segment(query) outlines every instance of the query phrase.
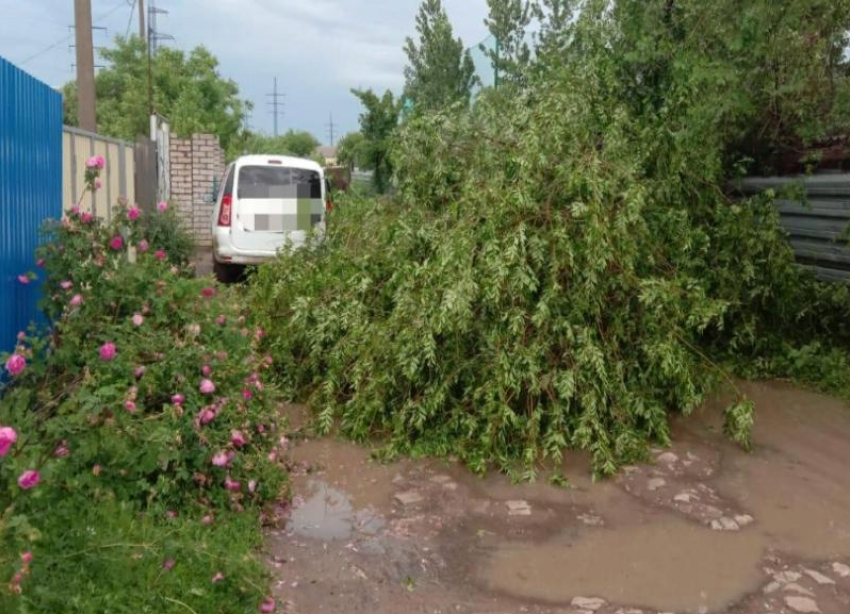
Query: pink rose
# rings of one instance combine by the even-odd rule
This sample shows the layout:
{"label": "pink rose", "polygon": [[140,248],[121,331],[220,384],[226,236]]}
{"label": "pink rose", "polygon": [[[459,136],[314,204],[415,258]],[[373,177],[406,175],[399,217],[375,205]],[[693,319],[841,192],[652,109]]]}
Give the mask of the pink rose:
{"label": "pink rose", "polygon": [[207,379],[202,379],[200,384],[199,389],[202,394],[209,395],[214,393],[216,389],[215,384],[211,380]]}
{"label": "pink rose", "polygon": [[132,316],[132,321],[135,326],[138,327],[142,326],[144,322],[144,317],[139,313],[137,313]]}
{"label": "pink rose", "polygon": [[220,451],[213,456],[211,463],[215,466],[219,467],[223,467],[228,465],[230,461],[228,454],[224,451]]}
{"label": "pink rose", "polygon": [[90,169],[97,169],[101,170],[105,168],[105,160],[103,156],[97,155],[89,158],[86,163],[86,167]]}
{"label": "pink rose", "polygon": [[135,369],[134,374],[136,380],[140,379],[145,375],[146,371],[146,367],[144,366],[139,366]]}
{"label": "pink rose", "polygon": [[207,287],[209,288],[204,288],[201,293],[203,297],[208,298],[210,298],[214,296],[216,292],[214,288],[213,288]]}
{"label": "pink rose", "polygon": [[234,430],[231,434],[231,443],[237,447],[241,447],[245,445],[247,441],[244,435],[241,431]]}
{"label": "pink rose", "polygon": [[182,405],[185,399],[185,397],[181,394],[176,394],[172,396],[171,400],[174,405]]}
{"label": "pink rose", "polygon": [[38,471],[34,470],[26,470],[18,479],[18,485],[24,490],[28,490],[35,487],[40,481],[41,477]]}
{"label": "pink rose", "polygon": [[214,520],[213,516],[209,515],[205,515],[202,519],[202,523],[206,526],[213,524]]}
{"label": "pink rose", "polygon": [[60,287],[64,290],[69,290],[74,287],[72,286],[74,285],[72,281],[68,280],[63,280],[65,281],[60,282]]}
{"label": "pink rose", "polygon": [[168,559],[163,562],[162,567],[164,570],[169,571],[175,566],[175,561],[172,559]]}
{"label": "pink rose", "polygon": [[149,247],[149,245],[148,241],[143,239],[139,242],[138,247],[139,252],[143,253],[148,251]]}
{"label": "pink rose", "polygon": [[268,460],[274,463],[277,459],[277,452],[276,450],[272,450],[268,455]]}
{"label": "pink rose", "polygon": [[248,489],[250,493],[254,493],[256,491],[257,483],[255,480],[249,480],[248,485]]}
{"label": "pink rose", "polygon": [[11,448],[17,440],[17,433],[14,428],[5,426],[0,428],[0,457],[5,457]]}
{"label": "pink rose", "polygon": [[21,559],[24,564],[28,564],[32,562],[33,558],[33,556],[32,552],[28,551],[21,554]]}
{"label": "pink rose", "polygon": [[202,368],[202,374],[207,377],[211,375],[212,373],[212,368],[208,365],[204,365]]}
{"label": "pink rose", "polygon": [[7,360],[5,364],[6,369],[13,377],[22,373],[25,369],[27,365],[26,359],[22,356],[18,354],[12,354]]}
{"label": "pink rose", "polygon": [[224,325],[226,322],[226,316],[222,315],[219,315],[216,319],[216,323],[219,325]]}
{"label": "pink rose", "polygon": [[100,464],[95,464],[92,468],[92,473],[95,477],[99,477],[100,473],[101,475],[102,468]]}
{"label": "pink rose", "polygon": [[87,224],[92,222],[94,218],[93,214],[89,212],[84,212],[81,218],[82,222]]}
{"label": "pink rose", "polygon": [[36,261],[36,266],[39,268],[43,268],[45,265],[45,260],[42,258],[41,258]]}
{"label": "pink rose", "polygon": [[94,183],[94,186],[95,190],[98,190],[102,188],[102,183],[100,179],[96,179]]}
{"label": "pink rose", "polygon": [[115,358],[117,351],[116,345],[111,342],[107,342],[101,346],[100,351],[100,356],[101,360],[107,362],[111,361]]}
{"label": "pink rose", "polygon": [[124,245],[123,237],[119,236],[114,236],[111,240],[109,244],[110,248],[115,251],[119,251],[123,249]]}
{"label": "pink rose", "polygon": [[259,612],[262,614],[273,614],[276,609],[276,604],[275,600],[271,597],[267,597],[259,606]]}
{"label": "pink rose", "polygon": [[225,480],[225,487],[227,491],[234,492],[239,492],[241,489],[241,485],[240,481],[232,480],[228,475]]}
{"label": "pink rose", "polygon": [[126,401],[124,405],[126,411],[130,413],[135,413],[136,411],[136,404],[132,401]]}
{"label": "pink rose", "polygon": [[63,441],[57,447],[54,451],[54,457],[61,458],[69,456],[70,452],[67,442]]}
{"label": "pink rose", "polygon": [[243,398],[247,401],[251,400],[253,396],[253,392],[252,391],[248,389],[243,389],[242,394]]}
{"label": "pink rose", "polygon": [[225,577],[221,572],[217,572],[213,577],[211,580],[212,583],[217,583],[225,579]]}
{"label": "pink rose", "polygon": [[19,331],[16,337],[19,342],[24,342],[26,339],[26,333],[23,331]]}
{"label": "pink rose", "polygon": [[137,220],[140,216],[141,212],[140,211],[137,207],[131,207],[128,211],[128,219],[132,221],[133,221]]}
{"label": "pink rose", "polygon": [[178,511],[172,510],[167,510],[166,515],[169,519],[173,519],[178,517],[179,515]]}
{"label": "pink rose", "polygon": [[256,426],[258,433],[263,434],[265,431],[265,426],[261,424],[260,424]]}
{"label": "pink rose", "polygon": [[165,260],[167,256],[165,251],[160,249],[161,250],[156,250],[155,254],[154,254],[156,259],[161,261]]}
{"label": "pink rose", "polygon": [[201,411],[199,418],[200,423],[205,426],[214,420],[216,416],[216,412],[210,408],[206,408]]}
{"label": "pink rose", "polygon": [[73,296],[69,302],[70,307],[76,307],[81,305],[84,301],[83,296],[79,294],[77,294]]}
{"label": "pink rose", "polygon": [[17,278],[18,282],[23,285],[28,285],[31,281],[29,276],[27,275],[19,275]]}
{"label": "pink rose", "polygon": [[167,211],[168,207],[168,203],[166,201],[162,201],[157,204],[157,209],[159,213],[163,213]]}

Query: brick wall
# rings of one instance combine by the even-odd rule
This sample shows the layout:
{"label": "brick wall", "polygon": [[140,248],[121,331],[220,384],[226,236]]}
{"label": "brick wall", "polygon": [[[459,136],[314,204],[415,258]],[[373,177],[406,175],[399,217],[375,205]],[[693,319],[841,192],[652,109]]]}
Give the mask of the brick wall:
{"label": "brick wall", "polygon": [[198,134],[186,139],[172,138],[170,147],[171,187],[171,196],[188,228],[192,230],[199,245],[211,245],[211,217],[214,206],[213,195],[214,182],[222,180],[225,168],[225,157],[216,135],[206,134]]}

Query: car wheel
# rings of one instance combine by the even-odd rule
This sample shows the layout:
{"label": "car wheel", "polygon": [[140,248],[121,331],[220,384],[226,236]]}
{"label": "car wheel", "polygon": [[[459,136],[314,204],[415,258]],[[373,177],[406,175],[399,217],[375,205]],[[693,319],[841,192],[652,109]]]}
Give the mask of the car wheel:
{"label": "car wheel", "polygon": [[244,271],[244,267],[237,265],[221,263],[217,261],[214,261],[214,273],[217,280],[222,283],[227,284],[237,283],[240,279]]}

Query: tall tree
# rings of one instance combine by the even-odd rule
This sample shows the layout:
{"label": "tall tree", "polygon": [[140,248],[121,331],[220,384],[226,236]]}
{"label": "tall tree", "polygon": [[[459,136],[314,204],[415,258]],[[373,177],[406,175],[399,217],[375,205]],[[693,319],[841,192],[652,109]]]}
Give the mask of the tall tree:
{"label": "tall tree", "polygon": [[412,101],[416,110],[438,110],[457,102],[468,103],[475,80],[475,70],[470,53],[464,49],[463,40],[454,38],[452,26],[440,0],[423,0],[416,21],[416,28],[419,39],[418,44],[411,37],[407,38],[404,50],[409,61],[405,69],[405,96]]}
{"label": "tall tree", "polygon": [[[221,77],[218,71],[218,61],[205,47],[197,47],[187,54],[180,50],[161,46],[152,59],[153,101],[155,110],[169,119],[173,130],[182,137],[196,132],[209,132],[217,135],[225,149],[235,147],[241,135],[241,126],[244,103],[240,98],[238,87],[234,81]],[[118,36],[114,46],[101,51],[101,58],[109,65],[98,73],[96,80],[98,127],[101,134],[130,140],[149,131],[148,70],[145,41],[135,36],[126,39]],[[76,125],[76,89],[73,81],[63,88],[66,99],[65,123]]]}
{"label": "tall tree", "polygon": [[540,25],[536,38],[535,54],[539,58],[547,58],[543,61],[551,68],[551,65],[559,66],[563,55],[572,41],[573,22],[579,0],[538,0],[534,6],[534,13]]}
{"label": "tall tree", "polygon": [[495,45],[492,49],[482,47],[482,50],[490,60],[496,75],[496,84],[513,83],[524,83],[527,77],[527,72],[531,59],[531,51],[527,42],[526,34],[533,17],[533,4],[528,0],[488,0],[489,13],[484,23],[495,40]]}
{"label": "tall tree", "polygon": [[392,175],[392,167],[389,155],[391,137],[398,124],[401,106],[389,89],[380,97],[371,90],[352,90],[353,94],[361,101],[364,110],[359,117],[360,126],[363,137],[362,150],[362,159],[365,169],[374,171],[374,181],[377,191],[382,193],[386,191]]}

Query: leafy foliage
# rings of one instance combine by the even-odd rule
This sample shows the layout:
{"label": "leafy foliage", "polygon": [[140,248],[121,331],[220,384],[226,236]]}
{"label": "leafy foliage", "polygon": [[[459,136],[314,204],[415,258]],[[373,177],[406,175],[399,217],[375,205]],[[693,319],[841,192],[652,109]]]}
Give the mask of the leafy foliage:
{"label": "leafy foliage", "polygon": [[[153,100],[155,111],[169,118],[172,128],[180,137],[202,132],[217,134],[225,151],[235,146],[241,137],[242,117],[245,103],[240,99],[237,84],[218,75],[218,60],[205,47],[196,47],[188,55],[180,50],[162,46],[152,58]],[[149,133],[148,78],[148,66],[145,41],[135,36],[127,38],[117,37],[114,47],[102,49],[100,54],[107,67],[99,71],[96,77],[97,111],[98,130],[101,134],[134,141],[137,135]],[[77,99],[75,82],[69,82],[63,89],[65,97],[65,124],[77,125]]]}
{"label": "leafy foliage", "polygon": [[[769,195],[737,201],[726,194],[727,181],[746,161],[735,155],[767,92],[754,90],[745,101],[721,102],[724,82],[743,87],[750,61],[744,47],[716,62],[700,41],[736,30],[717,2],[587,2],[574,18],[561,20],[551,56],[536,56],[534,69],[511,86],[483,92],[469,113],[452,110],[411,118],[398,130],[391,153],[398,193],[394,200],[349,200],[333,210],[327,242],[287,255],[258,273],[252,289],[252,311],[266,330],[281,384],[290,395],[308,398],[325,430],[338,418],[343,431],[356,439],[384,439],[387,453],[456,454],[478,471],[492,464],[513,472],[519,461],[530,479],[540,459],[558,459],[566,446],[589,450],[598,476],[645,455],[649,441],[668,442],[670,413],[688,413],[721,381],[731,384],[728,366],[744,372],[748,364],[779,370],[815,340],[828,356],[847,356],[849,297],[810,278],[796,266]],[[747,447],[754,407],[741,397],[726,411],[726,433]],[[797,79],[822,68],[823,57],[787,77]],[[800,15],[799,33],[811,24]]]}
{"label": "leafy foliage", "polygon": [[383,193],[388,188],[393,169],[389,155],[391,137],[398,124],[400,108],[391,91],[386,91],[383,96],[379,97],[371,90],[353,90],[354,95],[359,98],[364,108],[359,118],[362,136],[363,140],[358,149],[363,168],[374,172],[374,184],[379,193]]}
{"label": "leafy foliage", "polygon": [[351,132],[342,137],[338,144],[338,162],[343,165],[353,168],[363,168],[368,162],[365,157],[364,145],[365,141],[363,134],[359,132]]}
{"label": "leafy foliage", "polygon": [[247,137],[242,148],[242,154],[283,154],[306,158],[311,157],[320,143],[312,134],[306,131],[296,131],[291,129],[279,137],[252,134]]}
{"label": "leafy foliage", "polygon": [[496,42],[495,48],[491,49],[482,47],[485,56],[489,58],[496,75],[496,85],[507,84],[520,84],[525,82],[531,59],[531,50],[526,40],[526,34],[533,18],[535,5],[528,0],[487,0],[489,12],[485,24]]}
{"label": "leafy foliage", "polygon": [[[0,425],[18,434],[10,449],[0,449],[0,576],[13,580],[0,594],[2,612],[61,611],[81,612],[196,611],[235,613],[254,611],[263,597],[265,582],[262,566],[251,556],[259,538],[259,517],[286,493],[285,474],[275,460],[280,438],[274,389],[264,386],[263,375],[271,363],[255,349],[262,332],[250,327],[236,297],[193,277],[162,250],[171,213],[118,208],[109,226],[73,207],[64,219],[46,229],[51,239],[40,252],[46,274],[44,306],[53,323],[50,331],[21,333],[13,357],[3,357],[12,378],[0,386]],[[35,554],[32,561],[18,559],[25,550]],[[227,578],[212,582],[218,572]]]}
{"label": "leafy foliage", "polygon": [[455,103],[468,104],[472,87],[475,81],[475,69],[469,51],[465,51],[462,40],[454,38],[452,27],[440,0],[424,0],[416,17],[419,43],[408,37],[404,48],[408,61],[405,71],[405,97],[412,101],[415,109],[421,111],[435,111]]}

